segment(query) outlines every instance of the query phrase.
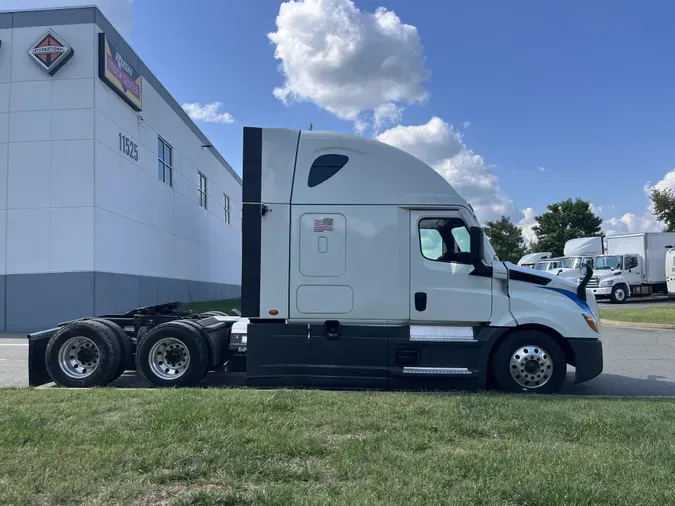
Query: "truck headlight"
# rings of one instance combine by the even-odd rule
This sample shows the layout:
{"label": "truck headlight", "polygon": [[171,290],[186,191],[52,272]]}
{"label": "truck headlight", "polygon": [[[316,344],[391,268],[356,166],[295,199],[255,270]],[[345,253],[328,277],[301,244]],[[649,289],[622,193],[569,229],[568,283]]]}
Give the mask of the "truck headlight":
{"label": "truck headlight", "polygon": [[612,279],[601,282],[600,285],[602,287],[606,287],[611,286],[614,284],[614,280],[610,280]]}

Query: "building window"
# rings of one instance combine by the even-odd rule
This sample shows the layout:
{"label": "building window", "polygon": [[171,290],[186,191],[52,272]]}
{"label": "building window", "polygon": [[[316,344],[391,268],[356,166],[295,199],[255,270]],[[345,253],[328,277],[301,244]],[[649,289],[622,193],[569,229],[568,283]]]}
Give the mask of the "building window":
{"label": "building window", "polygon": [[224,193],[224,213],[225,221],[228,225],[229,224],[231,223],[230,218],[230,199],[228,195]]}
{"label": "building window", "polygon": [[158,179],[172,187],[173,185],[173,148],[160,137],[158,137]]}
{"label": "building window", "polygon": [[198,171],[199,179],[199,188],[200,206],[207,210],[207,178],[202,173]]}

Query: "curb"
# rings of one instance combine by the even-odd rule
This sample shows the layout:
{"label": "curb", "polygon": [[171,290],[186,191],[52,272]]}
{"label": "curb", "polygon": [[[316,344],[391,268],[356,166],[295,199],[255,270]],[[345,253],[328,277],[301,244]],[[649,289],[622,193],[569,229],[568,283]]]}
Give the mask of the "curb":
{"label": "curb", "polygon": [[628,322],[610,320],[600,319],[601,326],[638,329],[649,330],[675,330],[675,324],[656,324],[650,323]]}

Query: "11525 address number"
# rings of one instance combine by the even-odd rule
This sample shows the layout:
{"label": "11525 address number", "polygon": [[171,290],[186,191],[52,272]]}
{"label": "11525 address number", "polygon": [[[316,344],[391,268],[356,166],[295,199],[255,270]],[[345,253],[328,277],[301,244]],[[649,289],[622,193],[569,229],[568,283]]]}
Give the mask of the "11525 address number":
{"label": "11525 address number", "polygon": [[137,162],[139,158],[138,149],[138,145],[131,140],[123,134],[119,132],[119,151],[128,156],[132,159]]}

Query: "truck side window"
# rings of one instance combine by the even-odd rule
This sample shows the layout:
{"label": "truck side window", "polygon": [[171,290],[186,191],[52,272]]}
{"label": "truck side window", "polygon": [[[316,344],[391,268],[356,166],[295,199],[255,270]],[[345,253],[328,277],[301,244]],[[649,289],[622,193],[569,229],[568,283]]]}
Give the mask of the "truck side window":
{"label": "truck side window", "polygon": [[308,186],[311,188],[316,186],[324,182],[333,176],[346,165],[349,159],[348,156],[336,154],[326,154],[318,157],[313,163],[310,169],[308,177]]}
{"label": "truck side window", "polygon": [[470,238],[468,230],[463,221],[457,218],[424,218],[418,223],[421,253],[427,259],[435,261],[470,264]]}

